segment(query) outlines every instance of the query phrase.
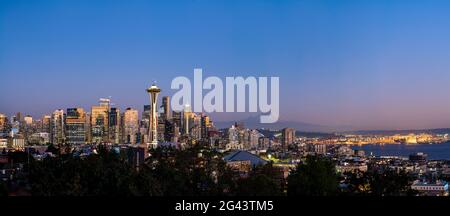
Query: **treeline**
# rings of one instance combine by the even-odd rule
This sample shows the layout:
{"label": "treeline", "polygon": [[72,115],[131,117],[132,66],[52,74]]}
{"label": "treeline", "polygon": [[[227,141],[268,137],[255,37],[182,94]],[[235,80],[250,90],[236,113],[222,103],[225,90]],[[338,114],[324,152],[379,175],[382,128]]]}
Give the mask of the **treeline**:
{"label": "treeline", "polygon": [[410,180],[406,174],[389,171],[380,172],[348,173],[338,176],[332,162],[326,158],[312,156],[290,173],[286,181],[281,181],[271,164],[254,168],[246,178],[242,178],[235,172],[227,167],[220,154],[199,148],[193,148],[182,151],[170,148],[162,148],[155,150],[145,163],[137,168],[129,163],[126,156],[100,147],[97,154],[92,154],[84,158],[80,158],[69,154],[63,154],[56,157],[48,157],[39,161],[27,158],[28,162],[25,168],[24,182],[31,195],[42,196],[286,196],[339,196],[364,195],[385,196],[410,195],[415,194],[409,188]]}

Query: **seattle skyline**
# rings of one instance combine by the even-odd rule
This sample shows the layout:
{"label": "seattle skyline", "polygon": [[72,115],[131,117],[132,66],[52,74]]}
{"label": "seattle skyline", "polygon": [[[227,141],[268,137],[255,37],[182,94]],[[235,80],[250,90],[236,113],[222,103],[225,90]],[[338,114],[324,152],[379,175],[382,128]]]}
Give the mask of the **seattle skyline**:
{"label": "seattle skyline", "polygon": [[[172,96],[170,81],[177,76],[192,77],[192,70],[199,67],[204,69],[205,76],[280,76],[280,121],[294,121],[336,127],[347,126],[357,129],[417,129],[450,127],[449,73],[450,41],[450,27],[449,1],[407,1],[381,1],[371,2],[349,1],[258,1],[211,3],[204,1],[155,2],[137,1],[125,4],[118,1],[39,1],[1,1],[0,6],[0,73],[2,78],[0,112],[10,115],[20,111],[38,118],[59,108],[80,107],[89,108],[97,103],[98,98],[111,96],[114,103],[121,108],[132,107],[142,111],[143,104],[148,104],[145,88],[155,79],[162,90],[161,96]],[[256,114],[237,114],[211,114],[218,122],[245,119]]]}

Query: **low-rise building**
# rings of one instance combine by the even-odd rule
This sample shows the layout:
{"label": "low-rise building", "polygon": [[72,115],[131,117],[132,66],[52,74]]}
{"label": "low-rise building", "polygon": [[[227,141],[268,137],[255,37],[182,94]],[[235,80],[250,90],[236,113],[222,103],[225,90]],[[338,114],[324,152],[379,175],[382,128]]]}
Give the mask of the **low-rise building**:
{"label": "low-rise building", "polygon": [[6,139],[0,139],[0,149],[7,148],[8,146],[8,140]]}
{"label": "low-rise building", "polygon": [[365,172],[369,169],[368,168],[367,164],[363,163],[341,163],[343,164],[336,165],[336,171],[340,173],[353,172],[358,172],[356,171]]}
{"label": "low-rise building", "polygon": [[418,191],[420,195],[429,196],[448,196],[448,183],[444,181],[438,181],[434,183],[423,182],[418,180],[417,180],[412,184],[411,189],[416,190]]}
{"label": "low-rise building", "polygon": [[243,176],[244,176],[254,167],[267,164],[267,161],[257,156],[246,151],[235,151],[225,156],[223,159],[227,164],[227,166],[234,170],[238,172]]}
{"label": "low-rise building", "polygon": [[15,138],[11,138],[7,141],[9,141],[9,144],[8,144],[11,148],[18,149],[23,149],[25,146],[25,139],[23,138],[19,138],[13,137]]}

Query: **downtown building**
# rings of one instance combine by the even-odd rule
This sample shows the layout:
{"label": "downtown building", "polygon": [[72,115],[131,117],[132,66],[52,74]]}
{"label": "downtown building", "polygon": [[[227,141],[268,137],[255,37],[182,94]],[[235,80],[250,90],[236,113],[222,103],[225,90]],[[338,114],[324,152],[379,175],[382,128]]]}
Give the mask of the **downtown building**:
{"label": "downtown building", "polygon": [[159,107],[161,108],[158,119],[158,131],[159,135],[158,136],[161,141],[169,142],[173,142],[174,130],[175,130],[174,125],[174,123],[172,119],[172,112],[170,106],[170,98],[169,96],[165,96],[163,97],[162,98],[162,105]]}
{"label": "downtown building", "polygon": [[40,131],[41,132],[50,134],[51,132],[51,121],[52,117],[49,115],[44,115],[42,118],[41,122]]}
{"label": "downtown building", "polygon": [[64,112],[62,109],[57,109],[59,110],[56,110],[52,113],[50,125],[51,131],[51,136],[50,141],[51,139],[52,144],[57,145],[65,143],[64,126],[65,119]]}
{"label": "downtown building", "polygon": [[286,150],[287,150],[289,145],[293,144],[295,140],[295,133],[296,133],[295,129],[291,128],[283,128],[281,132],[281,140],[282,148]]}
{"label": "downtown building", "polygon": [[121,126],[121,116],[119,108],[116,108],[114,107],[110,109],[109,114],[109,130],[108,128],[109,134],[109,142],[115,144],[120,144],[122,141],[122,136],[121,131],[122,133]]}
{"label": "downtown building", "polygon": [[172,115],[170,107],[170,98],[169,96],[165,96],[163,97],[162,98],[162,103],[161,107],[163,110],[161,117],[162,118],[165,120],[171,120]]}
{"label": "downtown building", "polygon": [[180,112],[172,111],[172,123],[173,135],[171,139],[171,142],[176,143],[178,143],[181,136],[182,124],[182,113]]}
{"label": "downtown building", "polygon": [[109,118],[110,100],[108,99],[101,98],[100,100],[100,104],[97,106],[92,106],[91,111],[91,136],[90,138],[92,143],[104,143],[109,141]]}
{"label": "downtown building", "polygon": [[71,145],[81,145],[86,143],[86,127],[85,129],[86,116],[84,110],[81,108],[68,108],[67,110],[65,126],[66,130],[65,132],[66,140],[66,144]]}
{"label": "downtown building", "polygon": [[139,131],[140,137],[140,143],[148,143],[150,138],[149,135],[150,127],[151,109],[151,105],[144,105],[143,110],[142,117],[140,123],[140,127]]}
{"label": "downtown building", "polygon": [[10,130],[10,127],[7,116],[3,114],[0,114],[0,138],[5,137],[7,136]]}
{"label": "downtown building", "polygon": [[134,109],[128,108],[127,108],[123,114],[122,121],[123,135],[123,139],[124,143],[129,144],[137,144],[139,140],[140,142],[139,133],[139,124],[138,111]]}

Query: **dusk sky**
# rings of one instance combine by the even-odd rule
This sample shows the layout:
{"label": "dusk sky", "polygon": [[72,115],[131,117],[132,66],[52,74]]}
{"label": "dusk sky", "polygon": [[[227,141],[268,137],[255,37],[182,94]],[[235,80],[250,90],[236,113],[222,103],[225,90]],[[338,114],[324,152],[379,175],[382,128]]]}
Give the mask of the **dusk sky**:
{"label": "dusk sky", "polygon": [[[82,107],[88,110],[97,103],[98,98],[111,96],[114,103],[121,108],[132,107],[142,110],[143,105],[150,103],[145,89],[156,79],[163,91],[162,95],[172,95],[170,84],[173,78],[183,75],[193,79],[193,68],[203,68],[205,76],[280,76],[280,113],[282,121],[296,121],[329,126],[350,126],[360,129],[405,129],[450,127],[450,1],[415,0],[334,1],[306,0],[290,1],[269,0],[251,1],[215,1],[201,0],[179,1],[94,1],[90,0],[64,1],[37,1],[1,0],[0,7],[0,112],[10,116],[19,111],[37,118],[58,108]],[[213,115],[215,121],[224,121],[246,118],[242,115]]]}

